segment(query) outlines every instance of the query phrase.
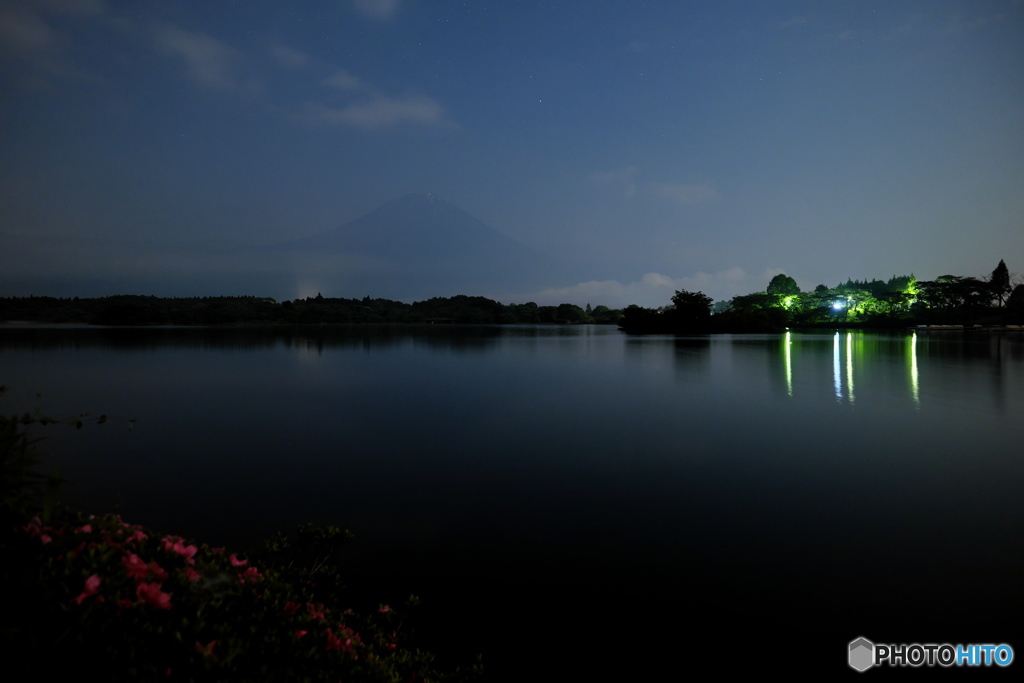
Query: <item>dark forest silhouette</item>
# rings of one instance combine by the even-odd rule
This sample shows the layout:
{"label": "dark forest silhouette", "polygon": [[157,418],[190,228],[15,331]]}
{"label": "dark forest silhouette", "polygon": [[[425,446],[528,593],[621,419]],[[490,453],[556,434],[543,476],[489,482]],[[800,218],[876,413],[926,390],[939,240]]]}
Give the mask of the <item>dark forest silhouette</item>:
{"label": "dark forest silhouette", "polygon": [[702,292],[677,291],[668,305],[654,309],[631,305],[622,310],[563,303],[557,306],[540,306],[533,302],[506,304],[480,296],[435,297],[410,304],[382,298],[349,299],[322,296],[283,301],[252,296],[171,298],[131,295],[90,298],[20,297],[0,298],[0,320],[45,323],[72,323],[114,326],[141,325],[446,324],[617,324],[629,332],[648,333],[774,332],[790,327],[848,326],[861,327],[902,327],[925,324],[1024,325],[1024,288],[1001,261],[988,277],[945,275],[921,282],[912,273],[883,280],[848,280],[831,288],[821,284],[809,291],[801,291],[794,279],[781,273],[772,278],[765,290],[715,302]]}

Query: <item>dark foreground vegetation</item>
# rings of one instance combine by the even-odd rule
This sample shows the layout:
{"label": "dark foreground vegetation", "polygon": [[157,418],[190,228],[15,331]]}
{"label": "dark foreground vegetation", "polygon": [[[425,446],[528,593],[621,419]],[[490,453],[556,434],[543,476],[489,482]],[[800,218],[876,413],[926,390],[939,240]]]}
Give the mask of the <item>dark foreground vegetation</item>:
{"label": "dark foreground vegetation", "polygon": [[772,278],[765,291],[738,296],[716,303],[701,292],[676,291],[670,305],[655,309],[631,306],[624,309],[620,326],[628,332],[646,333],[778,332],[790,327],[856,327],[901,328],[919,325],[940,325],[995,326],[1024,324],[1024,285],[1014,280],[1002,259],[995,270],[984,278],[944,275],[930,281],[919,281],[914,275],[894,276],[887,280],[849,280],[832,288],[820,284],[810,291],[802,291],[792,277],[780,274]]}
{"label": "dark foreground vegetation", "polygon": [[167,680],[234,681],[238,680],[371,681],[457,681],[477,679],[481,669],[478,663],[464,670],[440,671],[433,655],[410,646],[412,597],[404,607],[376,603],[344,584],[337,547],[352,536],[338,527],[300,526],[293,534],[272,536],[258,552],[240,553],[162,533],[122,519],[117,513],[95,516],[64,509],[56,500],[58,477],[39,475],[36,443],[27,430],[56,422],[81,427],[84,422],[106,422],[105,416],[90,421],[86,416],[56,421],[36,414],[0,416],[0,454],[2,461],[0,512],[0,571],[5,589],[4,608],[0,613],[0,648],[9,669],[30,672],[40,680],[90,679],[110,681]]}
{"label": "dark foreground vegetation", "polygon": [[556,306],[538,306],[535,302],[505,305],[485,297],[471,296],[438,297],[410,304],[386,299],[361,299],[329,298],[318,296],[278,303],[274,299],[249,296],[173,298],[128,295],[94,298],[60,298],[48,297],[0,298],[0,320],[51,323],[73,323],[116,326],[133,325],[191,325],[266,324],[277,325],[379,323],[446,324],[586,323],[616,324],[622,312],[602,306],[584,308],[566,303]]}

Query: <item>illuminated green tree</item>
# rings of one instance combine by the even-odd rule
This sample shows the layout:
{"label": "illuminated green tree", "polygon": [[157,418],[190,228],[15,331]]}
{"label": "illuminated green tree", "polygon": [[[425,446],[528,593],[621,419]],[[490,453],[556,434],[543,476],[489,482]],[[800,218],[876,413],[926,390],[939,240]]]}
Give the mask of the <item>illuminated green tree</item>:
{"label": "illuminated green tree", "polygon": [[742,311],[747,310],[758,310],[776,307],[780,304],[780,298],[778,295],[768,294],[764,292],[757,292],[745,295],[740,295],[733,297],[731,303],[734,310]]}
{"label": "illuminated green tree", "polygon": [[799,287],[793,278],[781,273],[772,278],[766,290],[768,294],[783,296],[794,295],[799,295],[800,291]]}

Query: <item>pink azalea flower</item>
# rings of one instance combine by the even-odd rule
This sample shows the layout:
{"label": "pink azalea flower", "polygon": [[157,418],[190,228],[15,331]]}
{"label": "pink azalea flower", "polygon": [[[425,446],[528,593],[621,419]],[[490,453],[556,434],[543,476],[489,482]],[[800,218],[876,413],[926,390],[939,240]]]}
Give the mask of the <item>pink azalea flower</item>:
{"label": "pink azalea flower", "polygon": [[207,656],[213,656],[213,649],[217,641],[212,639],[208,644],[204,646],[198,641],[196,641],[195,646],[196,651]]}
{"label": "pink azalea flower", "polygon": [[185,556],[189,565],[194,564],[194,556],[197,552],[197,547],[193,545],[185,546],[182,538],[174,536],[167,536],[160,540],[162,549],[168,552],[173,552]]}
{"label": "pink azalea flower", "polygon": [[171,609],[171,595],[162,591],[162,584],[158,583],[139,583],[136,589],[136,593],[138,598],[156,609]]}
{"label": "pink azalea flower", "polygon": [[157,581],[165,581],[168,577],[168,573],[155,562],[150,562],[148,565],[151,577]]}
{"label": "pink azalea flower", "polygon": [[357,659],[355,647],[362,644],[360,637],[350,628],[339,624],[340,636],[336,636],[330,628],[325,629],[327,636],[327,650],[339,650],[354,655]]}
{"label": "pink azalea flower", "polygon": [[84,600],[98,592],[101,581],[100,576],[93,574],[85,580],[83,592],[71,601],[80,606]]}
{"label": "pink azalea flower", "polygon": [[386,613],[390,611],[390,607],[387,605],[382,605],[379,609],[380,614],[381,613]]}
{"label": "pink azalea flower", "polygon": [[187,579],[191,581],[196,581],[201,578],[201,574],[197,571],[190,567],[186,567],[185,572]]}
{"label": "pink azalea flower", "polygon": [[297,613],[298,606],[296,603],[288,601],[290,602],[286,602],[283,608],[284,612],[289,615],[293,615]]}
{"label": "pink azalea flower", "polygon": [[75,529],[74,533],[91,533],[93,530],[91,525],[87,524]]}
{"label": "pink azalea flower", "polygon": [[149,569],[145,562],[137,555],[133,553],[129,553],[122,557],[122,564],[124,565],[129,578],[140,580],[146,579],[149,573]]}
{"label": "pink azalea flower", "polygon": [[173,551],[175,543],[181,544],[183,540],[179,537],[170,536],[166,536],[161,539],[161,548],[166,551]]}
{"label": "pink azalea flower", "polygon": [[129,537],[125,539],[125,543],[140,542],[148,538],[149,537],[140,530],[135,530]]}
{"label": "pink azalea flower", "polygon": [[133,578],[137,581],[143,581],[149,578],[153,578],[157,581],[162,581],[168,579],[168,574],[155,562],[146,563],[134,553],[129,553],[122,557],[122,563],[125,567],[129,578]]}
{"label": "pink azalea flower", "polygon": [[248,579],[252,582],[256,582],[263,575],[254,567],[250,567],[239,575],[240,582],[244,584]]}
{"label": "pink azalea flower", "polygon": [[296,638],[301,638],[306,635],[309,632],[305,630],[298,630],[294,633]]}
{"label": "pink azalea flower", "polygon": [[230,564],[233,566],[238,567],[245,566],[249,562],[246,560],[239,560],[236,555],[237,554],[232,553],[229,558]]}
{"label": "pink azalea flower", "polygon": [[307,609],[312,617],[318,620],[322,620],[325,615],[323,611],[324,606],[321,604],[314,606],[313,603],[306,603]]}
{"label": "pink azalea flower", "polygon": [[39,538],[40,538],[41,545],[42,544],[46,544],[52,542],[52,539],[49,535],[45,534],[41,534]]}
{"label": "pink azalea flower", "polygon": [[195,545],[184,546],[181,544],[175,544],[175,551],[186,557],[187,562],[190,566],[194,564],[194,557],[198,549]]}
{"label": "pink azalea flower", "polygon": [[101,579],[96,573],[86,579],[85,584],[85,589],[91,593],[89,594],[93,594],[97,592],[101,583]]}

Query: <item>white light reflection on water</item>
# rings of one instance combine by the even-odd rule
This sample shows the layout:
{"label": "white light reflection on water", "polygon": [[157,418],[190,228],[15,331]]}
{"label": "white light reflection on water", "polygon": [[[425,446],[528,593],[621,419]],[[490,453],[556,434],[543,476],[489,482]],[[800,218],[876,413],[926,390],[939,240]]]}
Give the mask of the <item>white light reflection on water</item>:
{"label": "white light reflection on water", "polygon": [[917,333],[913,331],[908,340],[910,381],[913,400],[916,408],[920,408],[919,383],[917,357]]}
{"label": "white light reflection on water", "polygon": [[840,360],[841,358],[840,335],[838,331],[835,334],[833,342],[833,372],[836,401],[841,402],[842,398],[842,377]]}
{"label": "white light reflection on water", "polygon": [[791,355],[792,351],[791,347],[792,343],[791,336],[791,332],[787,330],[784,337],[783,344],[786,380],[787,386],[787,393],[791,398],[793,394],[792,362]]}
{"label": "white light reflection on water", "polygon": [[853,348],[853,334],[847,331],[846,358],[846,368],[847,390],[850,404],[853,404],[855,400],[854,389],[852,352]]}

